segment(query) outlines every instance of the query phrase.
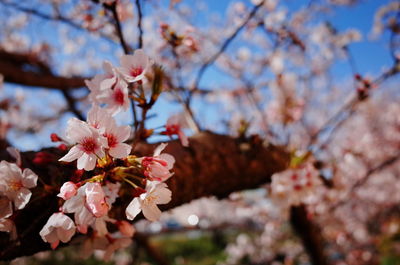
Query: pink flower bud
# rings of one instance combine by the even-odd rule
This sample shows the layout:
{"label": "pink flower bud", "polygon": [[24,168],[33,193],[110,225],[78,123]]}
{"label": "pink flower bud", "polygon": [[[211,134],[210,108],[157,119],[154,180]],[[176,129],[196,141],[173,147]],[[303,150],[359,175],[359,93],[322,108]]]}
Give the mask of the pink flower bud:
{"label": "pink flower bud", "polygon": [[77,191],[77,187],[76,184],[70,181],[66,182],[65,182],[60,189],[60,193],[56,196],[63,198],[65,200],[67,200],[76,195]]}

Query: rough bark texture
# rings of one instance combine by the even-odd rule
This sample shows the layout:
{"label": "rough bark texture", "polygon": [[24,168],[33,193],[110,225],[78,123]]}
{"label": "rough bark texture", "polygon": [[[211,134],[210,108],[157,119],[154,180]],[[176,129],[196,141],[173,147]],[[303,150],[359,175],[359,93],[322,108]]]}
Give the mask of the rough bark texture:
{"label": "rough bark texture", "polygon": [[[262,184],[269,182],[271,175],[286,168],[289,156],[282,149],[272,146],[265,148],[257,141],[244,144],[231,137],[207,133],[201,133],[190,138],[190,148],[183,148],[178,141],[171,141],[165,151],[171,154],[177,159],[174,169],[175,174],[167,183],[173,194],[172,201],[162,209],[166,210],[183,204],[200,197],[213,195],[219,198],[223,198],[235,191],[246,189],[255,188]],[[0,240],[0,260],[8,260],[21,256],[31,255],[39,251],[49,249],[49,245],[41,240],[39,232],[51,214],[56,211],[58,207],[56,195],[58,190],[45,194],[39,194],[34,190],[33,200],[20,212],[15,220],[20,238],[11,244],[6,233],[1,233]],[[48,184],[60,184],[71,175],[74,169],[74,165],[66,166],[56,162],[64,153],[55,149],[47,149],[43,151],[51,154],[51,161],[43,166],[32,163],[35,153],[31,152],[23,153],[23,166],[31,168],[35,172]],[[156,144],[139,144],[136,150],[140,155],[152,154]],[[0,155],[0,159],[9,158],[4,152]]]}
{"label": "rough bark texture", "polygon": [[321,234],[320,228],[311,220],[309,218],[306,207],[303,205],[298,206],[292,206],[290,214],[290,219],[291,225],[302,241],[303,245],[311,260],[312,264],[317,265],[329,265],[328,260],[326,255],[324,251],[324,241]]}

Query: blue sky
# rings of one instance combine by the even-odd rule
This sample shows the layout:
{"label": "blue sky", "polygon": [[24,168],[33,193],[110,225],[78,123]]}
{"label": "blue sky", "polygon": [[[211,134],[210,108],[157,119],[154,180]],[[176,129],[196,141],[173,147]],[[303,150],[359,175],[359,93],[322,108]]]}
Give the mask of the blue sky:
{"label": "blue sky", "polygon": [[[363,35],[363,41],[351,45],[350,50],[354,58],[357,68],[361,74],[368,74],[375,75],[382,71],[382,66],[388,66],[392,63],[387,45],[388,35],[387,34],[375,41],[370,41],[368,37],[371,30],[375,11],[381,6],[390,2],[389,0],[365,0],[360,4],[350,7],[337,7],[334,13],[330,15],[322,14],[321,19],[329,21],[332,25],[340,31],[342,31],[350,27],[360,30]],[[204,12],[197,13],[195,20],[197,24],[201,26],[208,23],[207,17],[212,13],[219,15],[223,19],[226,8],[235,1],[222,1],[210,0],[205,2],[208,7]],[[33,27],[28,28],[28,34],[34,40],[45,39],[50,43],[55,43],[59,45],[64,45],[61,41],[54,38],[53,31],[54,24],[50,22],[44,22],[40,24],[40,30]],[[169,115],[176,112],[180,109],[177,105],[173,106],[162,99],[156,106],[152,112],[157,112],[158,116],[149,122],[150,127],[157,127],[164,124]],[[29,149],[37,149],[44,145],[50,144],[48,138],[41,136],[34,137],[30,136],[26,137],[22,137],[15,135],[10,135],[13,143],[18,147],[24,150]],[[34,91],[26,90],[30,102],[38,108],[62,100],[58,93],[53,93],[48,97],[40,97],[40,102]],[[210,85],[224,82],[228,79],[213,67],[210,67],[203,79],[203,85]],[[349,67],[347,62],[338,62],[332,70],[335,77],[342,78],[349,75]],[[281,0],[281,4],[289,7],[289,11],[297,10],[300,7],[306,5],[310,1],[296,0]],[[195,107],[200,110],[204,119],[213,120],[217,114],[213,108],[208,108],[206,105],[200,104]],[[193,0],[183,0],[181,4],[191,6],[198,5],[199,1]],[[62,128],[56,127],[45,130],[44,134],[49,134],[54,131],[62,134]],[[99,49],[99,44],[94,37],[90,45],[95,50]],[[100,58],[114,59],[113,53],[102,53]],[[241,45],[238,37],[238,40],[233,42],[231,46],[231,50]],[[13,86],[5,90],[5,93],[10,94],[15,91],[15,87]],[[123,115],[123,119],[130,119],[130,113]],[[148,4],[143,11],[150,12]],[[63,61],[63,56],[58,56],[57,60]],[[68,115],[62,118],[64,122],[65,120],[72,115]],[[251,5],[250,1],[245,1],[246,5]],[[44,35],[39,32],[50,32]],[[75,34],[82,34],[78,30]],[[46,108],[43,108],[43,112],[46,113]],[[114,49],[120,49],[117,45]],[[170,2],[165,0],[166,5]]]}

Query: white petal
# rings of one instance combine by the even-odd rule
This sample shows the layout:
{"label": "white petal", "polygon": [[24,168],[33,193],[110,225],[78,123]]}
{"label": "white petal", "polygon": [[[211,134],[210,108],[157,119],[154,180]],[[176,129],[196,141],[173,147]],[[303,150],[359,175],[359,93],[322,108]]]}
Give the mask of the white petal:
{"label": "white petal", "polygon": [[[158,187],[153,191],[152,195],[157,197],[157,199],[155,201],[156,204],[165,204],[171,201],[172,192],[167,187],[163,186],[159,187]],[[164,182],[163,184],[165,184]]]}
{"label": "white petal", "polygon": [[160,210],[157,206],[157,205],[152,203],[142,207],[143,214],[145,217],[147,219],[151,221],[155,221],[159,219],[161,215],[161,211]]}
{"label": "white petal", "polygon": [[139,214],[141,210],[141,206],[138,198],[134,198],[130,203],[126,209],[126,213],[127,219],[132,220]]}
{"label": "white petal", "polygon": [[25,207],[25,206],[29,201],[31,197],[32,194],[31,191],[25,188],[20,188],[14,199],[14,204],[17,209],[21,209]]}
{"label": "white petal", "polygon": [[153,157],[154,155],[155,157],[160,155],[163,150],[165,149],[168,144],[166,143],[161,143],[161,144],[157,146],[157,147],[154,151]]}
{"label": "white petal", "polygon": [[109,152],[110,155],[115,158],[119,158],[121,159],[126,157],[129,155],[132,148],[133,147],[129,145],[124,143],[119,143],[121,144],[118,144],[113,148],[110,149]]}
{"label": "white petal", "polygon": [[130,126],[121,126],[117,128],[116,129],[116,135],[118,142],[123,142],[127,140],[130,136],[131,132],[131,130]]}
{"label": "white petal", "polygon": [[67,134],[66,132],[66,134],[68,139],[75,143],[79,142],[79,141],[85,137],[89,137],[92,136],[92,132],[90,128],[91,128],[88,124],[76,118],[72,118],[68,120]]}
{"label": "white petal", "polygon": [[172,169],[175,162],[175,158],[172,155],[164,153],[159,156],[160,158],[161,159],[167,162],[168,166],[167,167],[168,170]]}
{"label": "white petal", "polygon": [[97,157],[94,155],[90,155],[86,153],[82,153],[84,154],[78,159],[77,168],[80,169],[84,169],[87,171],[93,170],[95,168],[97,160]]}
{"label": "white petal", "polygon": [[24,168],[22,182],[23,186],[27,188],[31,188],[36,187],[37,183],[38,176],[31,170],[28,168],[26,168],[25,170]]}
{"label": "white petal", "polygon": [[85,153],[81,150],[80,150],[78,146],[73,146],[65,156],[59,159],[59,161],[70,162],[75,160],[82,156],[83,153]]}

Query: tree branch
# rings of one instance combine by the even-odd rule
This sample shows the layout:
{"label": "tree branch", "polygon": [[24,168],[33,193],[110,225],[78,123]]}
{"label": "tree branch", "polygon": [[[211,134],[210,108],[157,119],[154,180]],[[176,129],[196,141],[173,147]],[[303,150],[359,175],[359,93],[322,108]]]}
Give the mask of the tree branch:
{"label": "tree branch", "polygon": [[47,88],[57,90],[67,90],[85,87],[84,80],[87,78],[79,77],[64,77],[55,75],[51,72],[46,64],[33,55],[8,52],[0,50],[0,72],[4,77],[4,82],[14,83],[26,86]]}
{"label": "tree branch", "polygon": [[253,8],[247,17],[242,23],[224,42],[218,51],[205,62],[201,67],[196,77],[192,90],[196,90],[204,73],[206,69],[216,61],[221,54],[225,51],[228,46],[238,34],[244,27],[254,16],[258,10],[264,3],[263,2],[265,1],[261,1],[261,3],[253,7]]}
{"label": "tree branch", "polygon": [[[245,151],[241,149],[242,143],[231,137],[204,132],[196,135],[190,139],[190,148],[183,148],[178,141],[171,141],[165,150],[176,158],[174,169],[175,175],[166,182],[173,193],[172,201],[161,209],[167,210],[201,197],[214,195],[219,198],[224,198],[234,191],[255,188],[270,181],[271,174],[286,169],[289,159],[288,154],[281,148],[270,146],[266,148],[257,142],[247,143],[252,147]],[[20,238],[18,242],[11,243],[5,233],[0,236],[0,260],[9,260],[20,256],[31,255],[39,251],[50,249],[48,244],[43,242],[39,236],[39,232],[51,214],[58,209],[57,197],[58,189],[51,193],[43,194],[43,187],[34,188],[32,200],[25,209],[19,211],[15,221]],[[23,166],[31,169],[40,176],[45,183],[62,185],[62,182],[70,179],[75,169],[75,164],[64,165],[56,161],[65,153],[53,148],[43,150],[52,156],[53,161],[45,165],[40,165],[32,163],[35,153],[31,152],[22,153],[23,161]],[[139,155],[152,154],[156,144],[139,143],[136,149]],[[124,219],[125,208],[130,201],[125,201],[113,206],[113,213]],[[5,151],[0,151],[0,159],[9,158]],[[36,223],[32,224],[33,215]],[[39,213],[44,213],[41,217]]]}

